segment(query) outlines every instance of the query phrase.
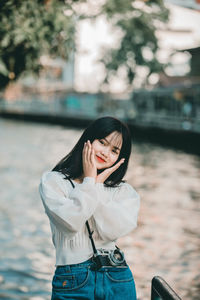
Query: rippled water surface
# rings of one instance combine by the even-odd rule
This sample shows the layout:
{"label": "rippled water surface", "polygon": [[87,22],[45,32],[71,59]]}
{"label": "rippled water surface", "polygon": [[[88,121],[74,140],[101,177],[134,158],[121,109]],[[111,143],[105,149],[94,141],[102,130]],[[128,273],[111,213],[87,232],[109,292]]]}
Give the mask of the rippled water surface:
{"label": "rippled water surface", "polygon": [[[199,184],[200,162],[198,157],[180,152],[146,144],[134,144],[133,151],[127,176],[127,181],[134,186],[141,196],[141,207],[138,228],[130,234],[119,241],[119,245],[124,249],[134,275],[139,299],[145,300],[150,298],[150,287],[152,276],[161,275],[177,292],[182,298],[197,300],[200,294],[200,195]],[[55,255],[51,240],[49,224],[38,193],[38,185],[43,172],[52,168],[72,147],[83,131],[63,127],[11,121],[0,119],[0,184],[1,188],[0,205],[0,258],[0,299],[29,299],[33,300],[50,299],[51,279],[54,271]]]}

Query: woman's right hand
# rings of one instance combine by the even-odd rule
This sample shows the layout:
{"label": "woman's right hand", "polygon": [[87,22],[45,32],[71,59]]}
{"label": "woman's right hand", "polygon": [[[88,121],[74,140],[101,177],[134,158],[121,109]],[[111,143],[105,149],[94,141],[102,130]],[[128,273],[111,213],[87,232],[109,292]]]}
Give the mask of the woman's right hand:
{"label": "woman's right hand", "polygon": [[96,179],[97,174],[97,170],[95,162],[94,153],[94,149],[93,151],[92,146],[90,142],[91,141],[87,141],[84,145],[82,156],[83,166],[83,176],[86,177],[92,177]]}

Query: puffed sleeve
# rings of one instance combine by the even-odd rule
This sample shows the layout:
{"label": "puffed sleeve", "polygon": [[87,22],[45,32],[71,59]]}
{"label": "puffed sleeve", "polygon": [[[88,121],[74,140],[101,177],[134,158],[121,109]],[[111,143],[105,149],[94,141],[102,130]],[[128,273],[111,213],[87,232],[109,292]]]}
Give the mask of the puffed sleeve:
{"label": "puffed sleeve", "polygon": [[82,228],[87,220],[91,217],[98,204],[98,196],[96,192],[95,185],[95,179],[88,177],[84,178],[83,183],[75,185],[73,189],[69,181],[63,179],[64,175],[58,172],[45,172],[42,177],[39,188],[40,195],[46,212],[50,220],[56,227],[70,238]]}
{"label": "puffed sleeve", "polygon": [[139,196],[132,186],[127,183],[123,183],[118,188],[114,188],[115,190],[113,196],[108,198],[106,197],[102,197],[101,202],[98,207],[95,211],[93,215],[99,233],[102,239],[115,241],[118,238],[127,234],[137,227],[137,221],[140,203],[140,199]]}

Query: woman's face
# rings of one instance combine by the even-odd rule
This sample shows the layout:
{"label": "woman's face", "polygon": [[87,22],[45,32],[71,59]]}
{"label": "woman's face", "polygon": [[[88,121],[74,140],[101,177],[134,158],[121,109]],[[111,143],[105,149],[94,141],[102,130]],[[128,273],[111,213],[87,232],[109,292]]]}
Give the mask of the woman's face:
{"label": "woman's face", "polygon": [[101,139],[97,139],[93,141],[92,146],[94,150],[95,160],[97,169],[103,169],[111,167],[117,160],[119,156],[122,145],[122,136],[120,132],[114,131],[106,137]]}

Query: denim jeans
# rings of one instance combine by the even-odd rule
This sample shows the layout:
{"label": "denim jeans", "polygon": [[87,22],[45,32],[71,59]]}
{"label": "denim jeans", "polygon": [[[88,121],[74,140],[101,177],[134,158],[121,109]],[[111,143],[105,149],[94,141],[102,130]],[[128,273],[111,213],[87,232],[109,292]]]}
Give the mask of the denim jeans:
{"label": "denim jeans", "polygon": [[79,264],[68,265],[64,266],[57,266],[52,282],[52,296],[51,300],[62,300],[66,299],[77,300],[123,300],[121,299],[130,300],[136,300],[136,294],[135,285],[134,281],[133,276],[129,267],[117,268],[113,267],[109,268],[103,267],[97,271],[92,268],[93,263],[91,259]]}

